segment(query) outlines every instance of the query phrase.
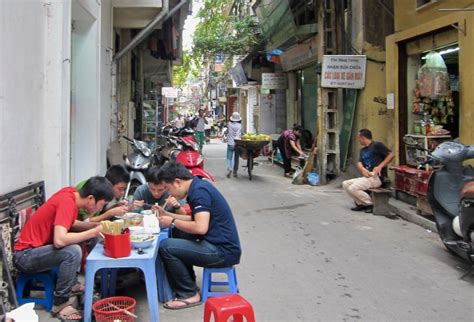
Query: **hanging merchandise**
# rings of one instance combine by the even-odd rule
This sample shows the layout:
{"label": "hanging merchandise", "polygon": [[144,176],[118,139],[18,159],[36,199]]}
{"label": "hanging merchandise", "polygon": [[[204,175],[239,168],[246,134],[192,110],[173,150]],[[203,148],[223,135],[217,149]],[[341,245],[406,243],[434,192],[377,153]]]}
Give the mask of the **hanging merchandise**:
{"label": "hanging merchandise", "polygon": [[419,95],[423,97],[428,97],[432,99],[438,99],[448,95],[449,85],[449,76],[446,65],[442,57],[439,53],[433,51],[426,54],[426,63],[417,71],[417,83],[419,91]]}

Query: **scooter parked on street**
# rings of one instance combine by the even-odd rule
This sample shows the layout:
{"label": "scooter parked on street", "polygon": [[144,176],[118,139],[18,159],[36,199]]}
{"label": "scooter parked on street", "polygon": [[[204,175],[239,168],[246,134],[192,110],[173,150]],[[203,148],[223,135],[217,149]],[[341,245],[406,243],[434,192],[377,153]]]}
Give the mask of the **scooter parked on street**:
{"label": "scooter parked on street", "polygon": [[170,160],[175,160],[185,165],[192,174],[202,179],[206,179],[211,181],[215,181],[214,177],[204,170],[204,160],[198,150],[198,145],[193,135],[187,135],[183,132],[181,136],[174,136],[169,134],[165,135],[161,134],[159,140],[164,142],[159,146],[155,152],[156,155],[160,157],[156,165],[160,166]]}
{"label": "scooter parked on street", "polygon": [[[434,167],[434,170],[429,180],[427,196],[434,216],[439,234],[443,243],[449,251],[468,261],[472,266],[474,263],[474,171],[472,167],[463,165],[464,160],[474,159],[474,145],[465,145],[455,142],[443,142],[431,153],[412,140],[407,138],[403,140],[408,146],[412,146],[427,153],[427,159],[425,163]],[[471,274],[472,269],[463,276]]]}
{"label": "scooter parked on street", "polygon": [[202,179],[206,179],[211,181],[215,181],[215,178],[204,170],[204,160],[201,155],[198,151],[198,147],[196,142],[188,140],[184,137],[178,137],[177,140],[181,149],[181,151],[177,154],[175,158],[177,162],[184,164],[187,169],[194,175]]}
{"label": "scooter parked on street", "polygon": [[124,197],[125,199],[129,194],[133,194],[137,187],[141,185],[146,183],[145,175],[147,170],[150,166],[153,157],[153,153],[146,142],[135,139],[131,139],[125,136],[122,137],[131,145],[133,149],[132,153],[127,155],[124,160],[126,168],[130,171],[130,181],[127,186]]}

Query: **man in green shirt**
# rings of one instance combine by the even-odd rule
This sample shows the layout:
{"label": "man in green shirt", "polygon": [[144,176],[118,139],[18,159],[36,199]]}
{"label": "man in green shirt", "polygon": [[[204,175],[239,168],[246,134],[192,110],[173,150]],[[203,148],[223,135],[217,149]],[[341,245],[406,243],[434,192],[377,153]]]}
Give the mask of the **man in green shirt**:
{"label": "man in green shirt", "polygon": [[[123,216],[129,209],[128,204],[126,200],[120,200],[123,198],[127,186],[130,181],[130,175],[126,168],[122,165],[112,165],[107,171],[105,177],[113,184],[114,199],[106,204],[101,212],[92,215],[84,211],[80,211],[80,215],[83,219],[87,219],[91,222],[99,222],[112,219],[116,216]],[[75,186],[79,190],[84,185],[85,181],[84,181]]]}

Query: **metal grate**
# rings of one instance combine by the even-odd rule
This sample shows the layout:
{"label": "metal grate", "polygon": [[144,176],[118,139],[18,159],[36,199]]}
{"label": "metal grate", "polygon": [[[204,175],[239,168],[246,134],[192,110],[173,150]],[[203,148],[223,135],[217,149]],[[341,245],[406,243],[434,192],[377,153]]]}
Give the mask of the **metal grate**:
{"label": "metal grate", "polygon": [[13,281],[16,273],[12,260],[13,258],[13,246],[18,237],[21,228],[28,216],[38,209],[45,201],[45,194],[44,181],[40,181],[29,185],[25,187],[0,196],[0,259],[0,320],[3,320],[5,313],[18,305],[15,294],[15,289]]}

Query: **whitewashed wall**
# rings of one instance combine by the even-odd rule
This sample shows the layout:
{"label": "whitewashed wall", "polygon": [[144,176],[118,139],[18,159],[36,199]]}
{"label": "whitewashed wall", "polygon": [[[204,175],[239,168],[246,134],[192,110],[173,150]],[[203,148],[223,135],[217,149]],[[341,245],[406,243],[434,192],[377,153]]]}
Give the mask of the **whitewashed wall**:
{"label": "whitewashed wall", "polygon": [[46,111],[44,102],[46,86],[45,81],[45,70],[47,10],[40,1],[0,1],[0,146],[0,193],[5,193],[23,186],[29,182],[43,179],[45,168],[43,153],[45,127],[43,116]]}
{"label": "whitewashed wall", "polygon": [[[112,0],[80,0],[44,1],[16,0],[0,2],[0,194],[22,187],[31,182],[45,179],[47,197],[64,186],[76,183],[78,179],[106,172],[106,151],[110,137],[110,87],[110,64],[112,43]],[[78,72],[74,75],[77,88],[81,88],[82,94],[79,99],[88,113],[80,113],[80,118],[74,118],[75,114],[71,112],[71,68],[72,64],[71,41],[71,26],[73,11],[73,4],[81,7],[93,20],[93,24],[81,30],[84,37],[81,41],[92,53],[78,65]],[[77,141],[75,153],[71,152],[71,140]],[[84,52],[76,53],[84,58]],[[72,133],[71,124],[75,126]]]}
{"label": "whitewashed wall", "polygon": [[111,64],[113,56],[114,48],[113,13],[112,0],[102,0],[101,4],[100,35],[100,54],[99,58],[100,62],[99,75],[100,82],[99,86],[101,127],[100,134],[99,159],[99,169],[100,173],[105,174],[106,168],[106,153],[110,142],[116,138],[117,127],[117,123],[110,123],[113,117],[112,98],[112,68]]}

